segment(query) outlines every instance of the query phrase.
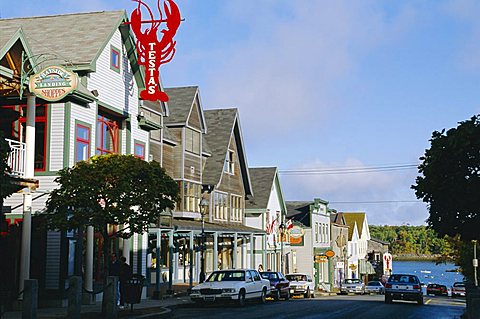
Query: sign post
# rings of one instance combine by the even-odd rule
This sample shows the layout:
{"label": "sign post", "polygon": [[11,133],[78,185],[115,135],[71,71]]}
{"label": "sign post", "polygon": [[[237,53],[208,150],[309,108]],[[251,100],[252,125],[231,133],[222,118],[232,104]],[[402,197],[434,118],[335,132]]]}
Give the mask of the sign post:
{"label": "sign post", "polygon": [[389,275],[391,275],[393,267],[392,266],[393,262],[393,258],[391,254],[389,253],[385,253],[383,256],[383,266],[384,274]]}

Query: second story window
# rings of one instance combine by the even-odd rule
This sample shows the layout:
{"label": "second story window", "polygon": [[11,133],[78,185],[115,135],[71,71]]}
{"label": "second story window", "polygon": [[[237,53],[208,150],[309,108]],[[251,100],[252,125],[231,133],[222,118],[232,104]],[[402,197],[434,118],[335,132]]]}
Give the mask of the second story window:
{"label": "second story window", "polygon": [[120,61],[121,59],[120,50],[115,47],[111,46],[110,63],[110,68],[113,70],[117,72],[120,72]]}
{"label": "second story window", "polygon": [[224,172],[231,174],[234,174],[235,162],[235,152],[232,150],[228,150],[224,166]]}
{"label": "second story window", "polygon": [[201,185],[192,183],[190,182],[183,182],[184,184],[184,201],[183,203],[184,207],[184,211],[191,212],[199,212],[200,210],[200,206],[199,206],[201,198]]}
{"label": "second story window", "polygon": [[228,216],[228,199],[227,195],[228,194],[215,192],[214,195],[214,215],[217,220],[227,220]]}
{"label": "second story window", "polygon": [[99,114],[97,118],[96,133],[96,155],[102,155],[114,153],[118,153],[118,145],[119,129],[118,122],[104,115]]}
{"label": "second story window", "polygon": [[[34,163],[35,171],[46,171],[47,145],[47,105],[36,105],[35,114],[36,112],[35,123],[35,152]],[[21,112],[19,120],[19,130],[13,133],[18,137],[20,141],[25,142],[26,128],[26,116],[27,108],[25,104],[19,107]]]}
{"label": "second story window", "polygon": [[141,143],[136,142],[134,145],[134,156],[139,158],[143,160],[145,160],[145,145]]}
{"label": "second story window", "polygon": [[88,160],[90,157],[90,127],[81,124],[77,124],[76,127],[75,137],[76,135],[75,144],[75,163],[83,160]]}
{"label": "second story window", "polygon": [[233,221],[237,221],[237,222],[242,220],[243,210],[241,196],[231,195],[231,214],[230,219]]}
{"label": "second story window", "polygon": [[200,154],[200,133],[189,128],[185,128],[185,150],[191,153],[198,154],[196,155]]}

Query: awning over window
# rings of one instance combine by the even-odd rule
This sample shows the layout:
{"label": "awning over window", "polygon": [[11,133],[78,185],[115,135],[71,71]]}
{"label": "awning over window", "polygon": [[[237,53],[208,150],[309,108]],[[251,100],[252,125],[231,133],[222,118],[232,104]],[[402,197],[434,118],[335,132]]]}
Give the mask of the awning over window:
{"label": "awning over window", "polygon": [[360,259],[362,260],[359,260],[359,273],[362,274],[367,275],[374,274],[376,273],[374,268],[370,262],[364,259]]}

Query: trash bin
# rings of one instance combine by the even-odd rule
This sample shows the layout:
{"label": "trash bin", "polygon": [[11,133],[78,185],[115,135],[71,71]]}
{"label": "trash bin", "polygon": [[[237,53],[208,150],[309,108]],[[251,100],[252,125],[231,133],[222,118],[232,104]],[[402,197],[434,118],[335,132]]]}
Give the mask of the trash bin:
{"label": "trash bin", "polygon": [[124,299],[125,303],[127,303],[131,305],[131,309],[133,312],[133,305],[136,304],[140,303],[141,299],[142,289],[143,289],[145,277],[142,275],[138,274],[134,274],[131,279],[127,280],[125,284],[125,288],[124,291],[125,295],[123,299]]}

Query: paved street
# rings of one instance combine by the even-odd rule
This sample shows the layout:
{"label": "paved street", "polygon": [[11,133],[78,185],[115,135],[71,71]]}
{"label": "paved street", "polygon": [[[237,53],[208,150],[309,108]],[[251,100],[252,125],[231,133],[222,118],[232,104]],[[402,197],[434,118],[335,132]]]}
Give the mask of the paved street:
{"label": "paved street", "polygon": [[418,318],[425,319],[447,319],[460,318],[465,308],[465,300],[442,297],[425,297],[425,305],[419,307],[416,303],[397,301],[390,305],[384,304],[383,296],[332,296],[312,299],[293,299],[289,301],[274,302],[269,300],[266,305],[261,305],[252,303],[243,308],[232,305],[210,305],[202,307],[195,305],[182,305],[173,310],[171,318],[179,319],[188,318],[226,318],[233,316],[237,318],[322,318],[340,319],[344,318],[367,319],[387,318],[392,319],[414,319]]}

